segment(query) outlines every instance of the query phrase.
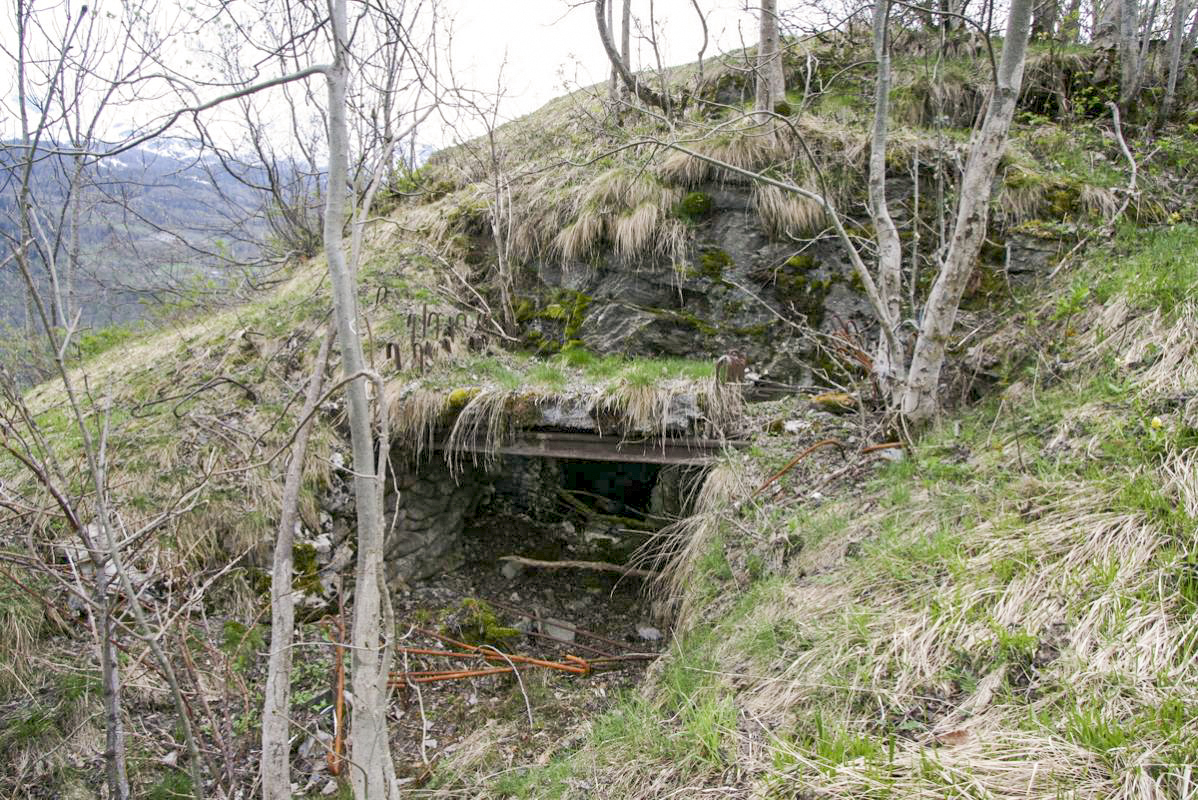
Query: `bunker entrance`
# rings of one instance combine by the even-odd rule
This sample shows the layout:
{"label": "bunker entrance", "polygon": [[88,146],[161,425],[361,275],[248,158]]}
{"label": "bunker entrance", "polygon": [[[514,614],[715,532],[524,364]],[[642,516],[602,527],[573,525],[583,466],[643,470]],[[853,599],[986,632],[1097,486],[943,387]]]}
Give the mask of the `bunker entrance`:
{"label": "bunker entrance", "polygon": [[[399,517],[393,519],[388,567],[422,570],[404,577],[408,589],[396,593],[395,610],[401,633],[398,668],[413,681],[403,692],[410,708],[424,708],[426,717],[405,713],[398,722],[405,733],[397,743],[413,765],[429,754],[418,748],[431,737],[441,747],[452,746],[491,719],[525,727],[528,715],[567,731],[580,724],[588,709],[602,708],[618,690],[635,685],[664,643],[665,626],[655,619],[641,576],[623,574],[635,552],[667,524],[687,512],[686,500],[704,467],[504,455],[488,468],[467,462],[453,475],[438,456],[396,477]],[[428,656],[429,651],[457,649],[458,645],[497,650],[514,658],[567,666],[587,662],[584,675],[517,661],[520,673],[484,674],[507,663]],[[456,669],[478,672],[440,680],[430,672]]]}

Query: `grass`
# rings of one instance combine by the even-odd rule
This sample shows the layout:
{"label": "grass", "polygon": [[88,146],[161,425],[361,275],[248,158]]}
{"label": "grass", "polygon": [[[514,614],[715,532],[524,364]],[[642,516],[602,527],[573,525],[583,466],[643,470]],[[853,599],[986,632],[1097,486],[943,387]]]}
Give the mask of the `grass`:
{"label": "grass", "polygon": [[[1056,356],[1072,365],[1046,382],[1038,361],[1015,367],[1008,391],[942,422],[899,461],[879,469],[863,484],[807,507],[778,508],[746,501],[747,489],[774,464],[767,451],[749,452],[726,474],[708,480],[709,497],[657,552],[671,579],[658,590],[678,611],[676,643],[651,683],[596,722],[589,740],[545,769],[519,773],[527,797],[568,796],[572,780],[600,775],[617,797],[684,795],[735,762],[745,792],[761,796],[896,797],[925,796],[1128,798],[1185,797],[1198,759],[1198,616],[1198,441],[1194,370],[1170,368],[1195,357],[1193,285],[1186,277],[1198,245],[1185,225],[1151,231],[1121,231],[1108,256],[1100,252],[1075,278],[1096,288],[1079,300],[1067,285],[1039,303],[1040,337],[1071,327]],[[786,554],[762,558],[765,541]],[[1076,307],[1058,315],[1061,298]]]}

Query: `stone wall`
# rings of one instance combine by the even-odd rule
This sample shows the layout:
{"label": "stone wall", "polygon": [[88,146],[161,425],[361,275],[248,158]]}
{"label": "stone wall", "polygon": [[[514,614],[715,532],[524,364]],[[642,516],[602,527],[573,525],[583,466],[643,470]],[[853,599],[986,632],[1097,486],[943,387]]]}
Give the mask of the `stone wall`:
{"label": "stone wall", "polygon": [[386,498],[386,526],[385,549],[386,576],[389,581],[422,579],[461,564],[460,535],[465,521],[473,514],[486,485],[485,472],[465,463],[459,473],[452,474],[439,455],[419,464],[400,467],[395,477],[395,486],[399,491],[399,506],[396,511],[396,495],[390,491]]}

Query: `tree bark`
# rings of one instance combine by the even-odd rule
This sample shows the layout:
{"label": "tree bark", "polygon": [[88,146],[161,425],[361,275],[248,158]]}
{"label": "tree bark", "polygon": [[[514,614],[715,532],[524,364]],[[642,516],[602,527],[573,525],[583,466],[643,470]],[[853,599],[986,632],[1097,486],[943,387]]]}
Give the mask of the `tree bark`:
{"label": "tree bark", "polygon": [[1120,39],[1120,18],[1122,11],[1121,0],[1106,0],[1100,6],[1096,4],[1094,31],[1092,37],[1092,44],[1096,49],[1111,50],[1115,49]]}
{"label": "tree bark", "polygon": [[1071,0],[1070,4],[1062,20],[1059,28],[1061,40],[1067,44],[1075,44],[1079,41],[1080,28],[1081,0]]}
{"label": "tree bark", "polygon": [[782,59],[777,11],[777,0],[761,0],[759,26],[760,32],[757,57],[756,78],[756,110],[772,112],[778,104],[785,99],[785,82]]}
{"label": "tree bark", "polygon": [[100,643],[101,676],[106,725],[105,752],[106,777],[111,800],[128,800],[131,796],[127,772],[125,749],[125,738],[123,725],[121,680],[115,648],[115,628],[112,616],[112,603],[108,577],[103,565],[97,565],[95,580],[95,601],[100,612],[97,620]]}
{"label": "tree bark", "polygon": [[1122,110],[1127,113],[1138,92],[1139,72],[1138,24],[1139,20],[1137,0],[1120,0],[1119,29],[1120,88],[1119,103]]}
{"label": "tree bark", "polygon": [[325,69],[328,97],[329,174],[324,225],[325,246],[344,376],[355,376],[346,386],[357,518],[357,562],[354,594],[352,678],[351,778],[354,794],[360,800],[388,800],[399,796],[386,725],[388,646],[392,631],[382,631],[381,583],[383,538],[382,487],[387,441],[380,442],[380,459],[376,466],[370,401],[368,397],[365,356],[356,330],[358,315],[356,284],[347,264],[343,240],[348,184],[348,151],[347,98],[349,71],[347,0],[333,0],[331,7],[334,56],[332,65]]}
{"label": "tree bark", "polygon": [[263,712],[261,775],[263,800],[287,800],[291,798],[289,714],[290,680],[294,634],[294,594],[292,588],[294,531],[298,518],[298,503],[307,445],[312,424],[311,419],[321,395],[329,351],[337,330],[331,325],[321,343],[299,417],[301,427],[297,432],[286,474],[273,560],[271,592],[272,623],[271,638]]}
{"label": "tree bark", "polygon": [[[875,86],[875,112],[871,140],[868,184],[870,217],[876,231],[878,254],[879,293],[888,313],[889,324],[895,326],[901,318],[901,271],[902,249],[898,231],[889,211],[886,193],[886,155],[888,132],[889,95],[891,87],[891,61],[888,28],[890,0],[876,0],[873,16],[873,44],[877,70]],[[880,331],[874,359],[874,371],[884,392],[896,406],[901,399],[906,359],[896,330],[892,327],[889,337]]]}
{"label": "tree bark", "polygon": [[[617,102],[619,98],[618,93],[619,77],[614,66],[610,69],[609,82],[609,101],[613,103]],[[613,5],[609,4],[606,9],[606,23],[608,30],[608,35],[614,39],[613,22]]]}
{"label": "tree bark", "polygon": [[[621,57],[624,64],[631,68],[631,0],[624,0],[622,8],[621,37]],[[621,99],[625,101],[629,100],[630,92],[628,85],[621,82],[619,91]]]}
{"label": "tree bark", "polygon": [[1035,8],[1031,34],[1033,39],[1051,39],[1056,33],[1061,11],[1060,0],[1042,0]]}
{"label": "tree bark", "polygon": [[672,102],[670,98],[659,94],[637,80],[626,62],[616,50],[606,22],[606,0],[595,0],[596,20],[601,40],[610,62],[630,92],[643,102],[668,112],[672,110],[680,110],[684,104]]}
{"label": "tree bark", "polygon": [[1171,114],[1175,98],[1179,72],[1184,34],[1184,23],[1190,7],[1188,0],[1174,0],[1174,4],[1167,47],[1168,68],[1165,93],[1158,111],[1157,122],[1158,126],[1165,124]]}
{"label": "tree bark", "polygon": [[902,413],[911,422],[922,423],[932,418],[938,409],[938,384],[951,332],[963,293],[981,247],[987,226],[991,189],[995,173],[1005,147],[1022,80],[1030,28],[1032,0],[1015,0],[1011,4],[997,80],[983,122],[972,138],[969,154],[961,182],[956,220],[943,264],[927,300],[908,374],[908,385],[902,403]]}

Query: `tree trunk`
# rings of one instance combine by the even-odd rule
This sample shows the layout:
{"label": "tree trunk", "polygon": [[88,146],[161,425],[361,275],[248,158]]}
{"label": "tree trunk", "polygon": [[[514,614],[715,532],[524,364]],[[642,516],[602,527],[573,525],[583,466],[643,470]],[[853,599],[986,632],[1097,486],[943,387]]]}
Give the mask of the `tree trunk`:
{"label": "tree trunk", "polygon": [[103,564],[96,567],[95,578],[95,600],[100,612],[97,620],[99,636],[103,700],[106,724],[105,761],[110,800],[128,800],[131,796],[126,764],[120,675],[115,647],[115,628],[112,617],[112,604],[107,573]]}
{"label": "tree trunk", "polygon": [[1096,6],[1094,30],[1092,37],[1092,44],[1095,49],[1111,50],[1115,49],[1120,39],[1120,19],[1122,11],[1121,0],[1106,0],[1099,6],[1096,1]]}
{"label": "tree trunk", "polygon": [[[617,72],[614,66],[610,69],[608,93],[609,91],[609,101],[613,103],[618,102],[618,89],[619,81]],[[609,4],[606,10],[606,22],[609,34],[614,40],[613,21],[613,5]]]}
{"label": "tree trunk", "polygon": [[294,531],[298,518],[298,503],[307,444],[312,425],[311,418],[320,399],[329,352],[337,330],[331,325],[321,343],[299,417],[299,424],[285,478],[280,517],[273,559],[271,594],[272,621],[271,640],[263,711],[261,773],[263,800],[287,800],[291,798],[289,714],[290,680],[294,634],[294,596],[292,588]]}
{"label": "tree trunk", "polygon": [[873,16],[873,48],[878,67],[875,88],[875,111],[869,162],[869,212],[876,231],[878,250],[878,288],[891,325],[891,335],[880,332],[875,356],[874,371],[888,400],[896,406],[901,400],[901,393],[904,382],[905,356],[894,326],[901,318],[901,270],[902,248],[898,232],[889,211],[886,193],[886,153],[888,134],[889,93],[891,86],[891,61],[888,28],[890,0],[876,0]]}
{"label": "tree trunk", "polygon": [[354,595],[352,678],[351,781],[356,799],[390,800],[398,795],[386,724],[388,642],[393,632],[381,630],[381,583],[383,536],[382,485],[387,442],[380,442],[380,462],[376,465],[370,401],[368,397],[364,354],[357,330],[358,312],[356,286],[346,261],[343,234],[348,183],[348,154],[347,95],[349,78],[347,0],[336,0],[331,4],[334,59],[327,71],[329,168],[324,229],[325,246],[344,376],[356,376],[346,386],[357,518],[357,561]]}
{"label": "tree trunk", "polygon": [[1168,67],[1165,93],[1158,110],[1157,125],[1162,125],[1166,123],[1171,113],[1175,98],[1179,72],[1184,34],[1184,23],[1189,11],[1189,0],[1175,0],[1171,21],[1167,49]]}
{"label": "tree trunk", "polygon": [[1067,44],[1075,44],[1079,41],[1080,31],[1081,0],[1071,0],[1069,7],[1061,21],[1060,29],[1060,37],[1063,42]]}
{"label": "tree trunk", "polygon": [[681,105],[672,103],[669,97],[660,95],[637,80],[626,62],[616,50],[606,22],[606,0],[595,0],[595,9],[597,25],[603,46],[610,62],[628,89],[642,102],[668,112],[672,109],[681,110]]}
{"label": "tree trunk", "polygon": [[1139,61],[1138,34],[1138,5],[1136,0],[1120,0],[1119,33],[1120,83],[1119,105],[1126,114],[1138,91]]}
{"label": "tree trunk", "polygon": [[[621,56],[623,63],[631,67],[631,0],[624,0],[622,8],[621,37]],[[620,87],[620,98],[626,102],[630,95],[629,87],[621,82]]]}
{"label": "tree trunk", "polygon": [[1042,0],[1035,8],[1031,34],[1033,39],[1051,39],[1056,34],[1060,13],[1060,0]]}
{"label": "tree trunk", "polygon": [[996,84],[981,126],[974,134],[960,187],[957,216],[943,264],[927,300],[908,374],[908,384],[902,406],[903,416],[915,423],[926,422],[934,416],[938,407],[938,384],[950,336],[962,295],[976,261],[986,231],[993,178],[1006,145],[1010,125],[1020,91],[1029,35],[1032,0],[1014,0],[1011,5]]}
{"label": "tree trunk", "polygon": [[777,13],[777,0],[761,0],[760,9],[760,32],[757,57],[756,110],[761,111],[773,111],[777,105],[785,99],[785,85]]}

